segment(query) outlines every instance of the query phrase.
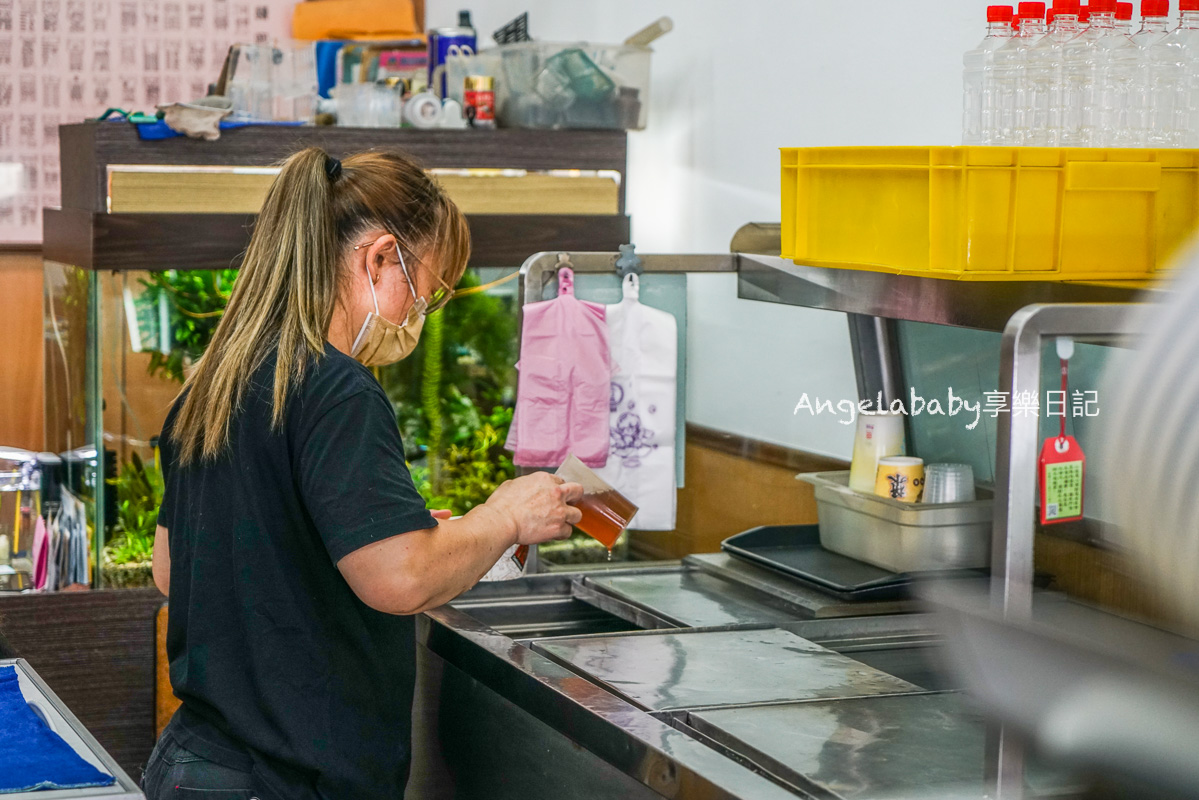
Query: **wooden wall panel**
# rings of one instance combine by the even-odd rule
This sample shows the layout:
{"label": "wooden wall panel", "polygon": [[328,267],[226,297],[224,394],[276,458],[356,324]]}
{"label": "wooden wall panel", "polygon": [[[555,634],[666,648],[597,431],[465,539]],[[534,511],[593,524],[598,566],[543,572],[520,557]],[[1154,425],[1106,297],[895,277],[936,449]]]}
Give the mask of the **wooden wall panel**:
{"label": "wooden wall panel", "polygon": [[815,524],[817,517],[813,486],[795,479],[797,473],[849,468],[848,464],[821,456],[805,454],[752,442],[752,452],[741,453],[745,441],[735,437],[720,438],[711,431],[694,426],[688,426],[685,486],[679,493],[676,530],[667,532],[635,532],[629,546],[638,558],[673,559],[696,553],[716,552],[725,538],[758,525],[781,524]]}
{"label": "wooden wall panel", "polygon": [[42,259],[39,252],[0,252],[0,444],[39,451],[44,448],[43,413]]}

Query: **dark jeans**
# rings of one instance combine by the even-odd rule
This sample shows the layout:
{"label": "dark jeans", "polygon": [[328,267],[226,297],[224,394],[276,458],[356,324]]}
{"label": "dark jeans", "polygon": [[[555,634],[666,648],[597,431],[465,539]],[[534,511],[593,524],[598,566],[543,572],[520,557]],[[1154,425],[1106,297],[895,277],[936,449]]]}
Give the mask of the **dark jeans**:
{"label": "dark jeans", "polygon": [[168,728],[159,739],[150,757],[141,785],[147,800],[205,800],[257,800],[253,792],[250,773],[220,765],[204,759],[179,745]]}

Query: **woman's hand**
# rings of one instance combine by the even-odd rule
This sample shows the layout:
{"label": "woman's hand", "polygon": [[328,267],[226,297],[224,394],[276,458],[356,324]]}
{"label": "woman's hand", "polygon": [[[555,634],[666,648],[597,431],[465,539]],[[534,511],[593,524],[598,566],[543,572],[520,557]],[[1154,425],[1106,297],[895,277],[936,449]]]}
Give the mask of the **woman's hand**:
{"label": "woman's hand", "polygon": [[572,526],[581,520],[581,511],[570,504],[582,499],[583,489],[579,483],[568,483],[550,473],[538,472],[504,482],[481,507],[504,517],[515,530],[516,544],[529,545],[569,537]]}

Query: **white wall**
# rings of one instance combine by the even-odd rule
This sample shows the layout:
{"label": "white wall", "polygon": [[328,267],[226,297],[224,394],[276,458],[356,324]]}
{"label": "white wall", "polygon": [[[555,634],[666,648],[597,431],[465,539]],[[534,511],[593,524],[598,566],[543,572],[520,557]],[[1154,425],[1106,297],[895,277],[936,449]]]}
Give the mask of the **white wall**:
{"label": "white wall", "polygon": [[[673,18],[675,30],[656,43],[648,129],[630,135],[627,196],[636,244],[641,252],[726,252],[733,232],[744,222],[779,220],[779,146],[956,144],[960,135],[960,55],[982,37],[985,2],[952,0],[859,0],[855,2],[799,0],[746,0],[737,3],[712,0],[489,0],[469,6],[481,39],[519,13],[529,10],[531,33],[536,39],[617,42],[662,14]],[[738,300],[733,276],[692,276],[689,292],[690,316],[688,415],[690,421],[806,450],[849,458],[852,432],[829,417],[794,417],[791,412],[802,393],[839,398],[857,397],[846,328],[842,315]],[[453,25],[466,2],[428,1],[428,26]]]}

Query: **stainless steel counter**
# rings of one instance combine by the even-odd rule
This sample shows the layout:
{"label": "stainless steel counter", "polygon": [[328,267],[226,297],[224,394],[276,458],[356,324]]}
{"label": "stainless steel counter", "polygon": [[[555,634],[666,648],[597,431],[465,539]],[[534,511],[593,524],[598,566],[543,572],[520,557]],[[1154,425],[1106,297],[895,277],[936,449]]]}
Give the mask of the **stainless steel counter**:
{"label": "stainless steel counter", "polygon": [[963,709],[929,660],[936,643],[927,618],[905,602],[855,604],[834,600],[760,567],[704,555],[675,566],[531,576],[518,581],[480,586],[455,603],[422,616],[412,792],[417,797],[822,798],[983,797],[984,728],[980,717]]}

